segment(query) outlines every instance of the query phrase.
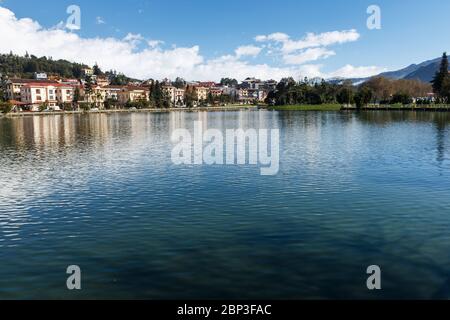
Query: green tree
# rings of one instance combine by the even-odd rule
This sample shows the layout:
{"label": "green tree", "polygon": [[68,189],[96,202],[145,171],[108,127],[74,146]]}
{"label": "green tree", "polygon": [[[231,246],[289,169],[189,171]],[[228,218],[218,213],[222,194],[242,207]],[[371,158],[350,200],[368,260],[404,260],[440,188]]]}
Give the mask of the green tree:
{"label": "green tree", "polygon": [[391,104],[398,104],[407,105],[412,103],[413,101],[412,97],[408,94],[403,92],[399,92],[394,94],[391,100]]}
{"label": "green tree", "polygon": [[183,78],[177,77],[175,81],[172,83],[174,87],[179,88],[177,89],[181,89],[185,88],[186,84],[186,82]]}
{"label": "green tree", "polygon": [[5,114],[9,113],[10,112],[11,112],[13,107],[11,103],[7,102],[0,102],[0,112],[4,113]]}
{"label": "green tree", "polygon": [[234,87],[238,85],[238,81],[236,79],[226,78],[222,78],[220,82],[221,85],[224,86]]}
{"label": "green tree", "polygon": [[434,93],[438,95],[439,97],[444,98],[448,96],[449,96],[449,92],[446,92],[447,88],[447,83],[449,80],[449,65],[448,58],[446,52],[444,52],[441,62],[439,71],[436,73],[434,78],[432,82],[433,86]]}
{"label": "green tree", "polygon": [[341,88],[336,97],[338,103],[345,105],[350,105],[354,102],[353,91],[353,90],[348,87],[345,87]]}
{"label": "green tree", "polygon": [[80,96],[80,90],[77,86],[74,91],[73,99],[72,101],[75,106],[78,105],[79,102],[81,97]]}
{"label": "green tree", "polygon": [[371,89],[366,87],[360,87],[354,98],[354,99],[357,109],[359,109],[368,104],[372,99],[373,93]]}
{"label": "green tree", "polygon": [[97,63],[96,63],[93,68],[93,72],[95,76],[99,76],[103,75],[103,73]]}
{"label": "green tree", "polygon": [[89,101],[89,97],[90,99],[93,93],[93,83],[92,78],[89,74],[85,79],[85,83],[84,85],[86,97],[88,98],[88,102]]}
{"label": "green tree", "polygon": [[185,103],[188,108],[193,108],[198,99],[198,97],[194,87],[190,86],[187,86],[186,88],[184,100],[185,100]]}

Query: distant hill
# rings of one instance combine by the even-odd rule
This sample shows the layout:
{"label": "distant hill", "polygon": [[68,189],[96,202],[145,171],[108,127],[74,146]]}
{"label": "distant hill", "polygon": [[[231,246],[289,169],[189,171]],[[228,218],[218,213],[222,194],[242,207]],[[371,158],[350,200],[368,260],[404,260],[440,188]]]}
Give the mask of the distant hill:
{"label": "distant hill", "polygon": [[433,79],[436,73],[439,69],[440,67],[440,63],[441,59],[437,59],[437,60],[427,65],[423,66],[420,68],[404,77],[404,79],[416,80],[420,80],[424,82],[431,82]]}
{"label": "distant hill", "polygon": [[[419,64],[413,64],[405,68],[395,71],[388,72],[382,73],[378,76],[380,76],[393,79],[409,79],[410,75],[414,74],[421,69],[429,67],[430,65],[434,65],[437,64],[438,68],[441,58],[437,58],[437,59],[430,60],[423,62]],[[419,78],[417,79],[426,82],[432,81],[431,80]],[[433,74],[434,76],[434,71]]]}
{"label": "distant hill", "polygon": [[[397,79],[418,80],[428,83],[432,81],[434,77],[440,66],[441,58],[437,58],[435,59],[426,61],[419,64],[412,64],[405,68],[399,70],[387,72],[382,73],[376,76],[382,77],[399,80]],[[373,77],[366,78],[361,78],[347,79],[352,81],[356,85],[360,84],[368,80]],[[330,82],[336,83],[340,83],[344,81],[344,79],[330,79]]]}

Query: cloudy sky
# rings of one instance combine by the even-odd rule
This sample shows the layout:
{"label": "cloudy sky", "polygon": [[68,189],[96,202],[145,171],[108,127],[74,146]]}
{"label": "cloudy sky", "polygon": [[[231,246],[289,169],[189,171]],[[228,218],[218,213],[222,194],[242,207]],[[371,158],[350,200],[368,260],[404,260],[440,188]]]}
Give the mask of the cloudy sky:
{"label": "cloudy sky", "polygon": [[[0,0],[0,53],[9,53],[43,55],[91,64],[97,63],[105,70],[113,69],[136,78],[173,78],[180,76],[190,80],[218,80],[222,77],[232,77],[241,80],[249,76],[278,79],[287,76],[300,77],[365,77],[437,57],[447,50],[450,38],[448,32],[439,35],[438,30],[449,30],[450,2],[437,0],[381,0],[376,3],[381,8],[381,30],[370,30],[367,26],[367,8],[375,2],[362,0],[341,1],[323,0],[319,2],[295,0],[273,1],[261,0],[256,3],[252,1],[232,0],[217,2],[203,0],[165,1],[130,0],[126,1],[48,0],[33,1],[23,0]],[[81,15],[80,29],[74,28],[67,9],[71,5],[79,6]]]}

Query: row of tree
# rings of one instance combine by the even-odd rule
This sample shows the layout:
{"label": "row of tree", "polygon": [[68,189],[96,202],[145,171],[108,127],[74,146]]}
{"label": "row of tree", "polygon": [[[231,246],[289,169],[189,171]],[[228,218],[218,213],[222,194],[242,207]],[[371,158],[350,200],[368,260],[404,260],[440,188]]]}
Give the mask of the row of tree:
{"label": "row of tree", "polygon": [[309,104],[314,105],[333,103],[361,106],[371,103],[390,104],[402,103],[403,104],[408,104],[413,102],[413,97],[426,97],[432,90],[431,85],[417,80],[395,80],[382,77],[375,77],[356,87],[349,81],[339,84],[327,82],[323,80],[321,82],[311,81],[306,78],[300,82],[296,82],[293,78],[282,79],[277,86],[276,90],[269,93],[266,102],[270,104],[281,105]]}
{"label": "row of tree", "polygon": [[12,53],[6,54],[0,54],[0,73],[14,77],[31,78],[35,72],[43,72],[69,78],[81,78],[83,69],[88,67],[83,64],[74,63],[64,60],[54,60],[50,57],[35,57],[37,56],[27,54],[23,57]]}

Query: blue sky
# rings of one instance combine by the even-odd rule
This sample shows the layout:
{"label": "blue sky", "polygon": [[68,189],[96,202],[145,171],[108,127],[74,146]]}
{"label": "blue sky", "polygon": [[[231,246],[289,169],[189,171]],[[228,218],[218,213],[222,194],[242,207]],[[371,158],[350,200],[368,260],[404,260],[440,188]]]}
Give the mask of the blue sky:
{"label": "blue sky", "polygon": [[[438,30],[450,30],[450,2],[439,0],[384,0],[368,1],[362,0],[334,1],[330,0],[316,1],[287,0],[277,1],[261,0],[257,2],[232,0],[221,2],[199,0],[163,1],[130,0],[126,1],[48,0],[33,1],[23,0],[2,0],[0,5],[14,13],[16,19],[29,18],[39,23],[42,29],[50,29],[67,19],[66,8],[73,3],[81,8],[81,30],[75,32],[80,39],[106,39],[112,37],[121,42],[127,35],[138,35],[132,49],[135,54],[145,50],[149,40],[164,41],[156,49],[165,56],[156,53],[155,59],[173,69],[167,74],[172,77],[177,70],[182,76],[189,77],[189,70],[197,68],[192,76],[197,78],[202,71],[206,77],[224,76],[223,66],[230,63],[230,70],[245,68],[243,64],[249,66],[248,72],[266,74],[272,72],[282,75],[289,70],[294,70],[296,74],[320,72],[321,75],[340,75],[345,76],[344,67],[365,68],[359,71],[369,73],[381,70],[394,70],[408,65],[437,57],[449,48],[450,33]],[[324,46],[322,54],[309,60],[301,58],[304,63],[287,63],[286,52],[280,53],[280,43],[255,41],[255,36],[282,33],[288,35],[292,41],[304,40],[308,32],[317,35],[332,32],[345,32],[353,29],[358,35],[358,39]],[[212,66],[209,61],[236,54],[236,49],[243,46],[261,47],[261,52],[240,57],[240,64],[227,62]],[[366,25],[367,17],[367,6],[377,4],[381,9],[382,30],[369,30]],[[145,73],[124,67],[119,70],[141,76],[163,76],[162,65],[144,63],[141,55],[129,63],[141,63],[150,69]],[[195,62],[188,68],[179,67],[179,62],[164,59],[182,59],[183,55]],[[98,63],[108,68],[112,66],[112,61],[100,54]],[[80,59],[91,63],[94,57],[79,53]],[[194,48],[198,51],[174,52],[175,48]],[[308,48],[288,54],[304,55]],[[12,49],[22,50],[23,46],[12,44]],[[55,52],[49,51],[48,55],[57,56],[62,50]],[[36,54],[45,53],[43,48],[36,48]],[[7,46],[1,45],[0,50],[7,51]],[[35,50],[30,40],[30,53]],[[149,52],[144,59],[153,59]],[[348,69],[350,76],[353,69]]]}

